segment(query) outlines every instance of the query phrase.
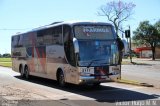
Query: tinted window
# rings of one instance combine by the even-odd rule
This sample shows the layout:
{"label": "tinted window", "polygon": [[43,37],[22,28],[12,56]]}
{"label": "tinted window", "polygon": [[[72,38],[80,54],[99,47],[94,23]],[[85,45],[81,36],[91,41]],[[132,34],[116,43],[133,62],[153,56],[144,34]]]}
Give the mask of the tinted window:
{"label": "tinted window", "polygon": [[60,44],[61,46],[62,42],[62,26],[58,26],[58,27],[51,28],[39,31],[38,30],[37,37],[37,45],[45,45]]}
{"label": "tinted window", "polygon": [[36,34],[37,33],[26,33],[28,34],[23,34],[23,39],[22,37],[23,41],[22,39],[23,42],[23,45],[26,46],[31,46],[35,45],[34,42]]}
{"label": "tinted window", "polygon": [[15,47],[22,47],[22,37],[24,36],[20,35],[15,35],[17,36],[13,36],[12,39],[12,45],[13,49]]}
{"label": "tinted window", "polygon": [[75,58],[74,48],[72,38],[73,40],[72,30],[71,32],[71,27],[66,25],[62,28],[64,28],[63,32],[64,32],[63,38],[64,40],[64,48],[66,56],[67,59],[69,63],[73,66],[75,66],[76,65]]}

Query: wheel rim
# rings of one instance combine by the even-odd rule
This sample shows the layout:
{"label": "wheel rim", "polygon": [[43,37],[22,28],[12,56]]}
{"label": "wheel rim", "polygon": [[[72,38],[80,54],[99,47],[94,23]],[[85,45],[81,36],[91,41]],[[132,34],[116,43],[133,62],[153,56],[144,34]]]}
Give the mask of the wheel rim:
{"label": "wheel rim", "polygon": [[21,77],[24,77],[23,69],[24,68],[20,67],[20,73]]}
{"label": "wheel rim", "polygon": [[62,72],[59,74],[59,82],[60,86],[64,86],[65,84],[64,76]]}
{"label": "wheel rim", "polygon": [[25,70],[25,78],[28,79],[29,77],[28,67],[26,67]]}

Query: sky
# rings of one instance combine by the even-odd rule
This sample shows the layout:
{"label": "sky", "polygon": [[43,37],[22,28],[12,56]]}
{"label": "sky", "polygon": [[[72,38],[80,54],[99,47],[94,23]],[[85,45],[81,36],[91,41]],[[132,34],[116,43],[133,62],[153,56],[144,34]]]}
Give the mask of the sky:
{"label": "sky", "polygon": [[[0,54],[9,53],[11,52],[11,36],[19,32],[23,33],[32,29],[58,21],[80,20],[85,20],[103,22],[108,22],[106,17],[98,16],[97,13],[100,7],[108,2],[113,1],[111,0],[0,0],[0,50]],[[122,0],[125,2],[131,2],[135,4],[136,6],[134,9],[134,13],[130,19],[123,24],[123,28],[127,29],[130,24],[131,30],[132,31],[134,31],[138,26],[141,21],[148,20],[153,24],[160,19],[160,0]],[[119,0],[114,0],[117,1]]]}

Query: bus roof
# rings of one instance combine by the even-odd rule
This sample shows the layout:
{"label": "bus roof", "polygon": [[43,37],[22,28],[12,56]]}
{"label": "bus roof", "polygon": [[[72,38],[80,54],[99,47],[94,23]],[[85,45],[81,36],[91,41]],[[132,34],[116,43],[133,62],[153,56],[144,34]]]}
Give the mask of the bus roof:
{"label": "bus roof", "polygon": [[104,22],[100,22],[90,21],[60,21],[58,22],[54,22],[48,25],[40,26],[42,27],[35,28],[29,31],[28,32],[15,34],[16,35],[25,34],[26,33],[33,32],[45,29],[57,26],[64,25],[68,25],[72,26],[77,25],[86,25],[87,23],[87,25],[91,24],[100,25],[111,25],[112,27],[112,24]]}

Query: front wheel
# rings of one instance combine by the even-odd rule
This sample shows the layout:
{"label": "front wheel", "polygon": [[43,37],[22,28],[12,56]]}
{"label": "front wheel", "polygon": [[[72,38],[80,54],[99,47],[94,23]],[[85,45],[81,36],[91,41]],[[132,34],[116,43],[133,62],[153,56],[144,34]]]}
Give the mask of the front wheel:
{"label": "front wheel", "polygon": [[62,71],[61,70],[58,74],[58,82],[61,87],[64,87],[65,85],[65,80],[64,75]]}
{"label": "front wheel", "polygon": [[24,70],[24,75],[26,79],[29,79],[29,71],[27,65]]}
{"label": "front wheel", "polygon": [[93,87],[100,87],[100,84],[102,83],[95,83],[94,82]]}
{"label": "front wheel", "polygon": [[24,67],[20,66],[19,70],[21,78],[24,78],[24,75],[23,68]]}

